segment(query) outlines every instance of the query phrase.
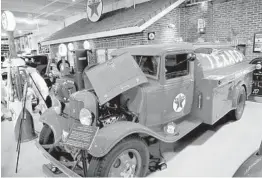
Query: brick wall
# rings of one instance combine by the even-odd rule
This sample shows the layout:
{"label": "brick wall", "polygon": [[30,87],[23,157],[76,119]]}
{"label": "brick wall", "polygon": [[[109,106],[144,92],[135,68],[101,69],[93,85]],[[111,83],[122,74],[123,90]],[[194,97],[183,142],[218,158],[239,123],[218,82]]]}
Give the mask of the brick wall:
{"label": "brick wall", "polygon": [[[185,28],[180,30],[185,32],[184,36],[187,41],[195,41],[197,37],[196,28],[195,29],[196,23],[198,18],[204,18],[206,21],[207,29],[206,34],[200,36],[207,41],[213,41],[217,40],[223,42],[231,41],[238,38],[239,44],[247,44],[246,55],[248,59],[252,59],[258,56],[262,56],[262,54],[253,53],[253,41],[254,33],[262,30],[262,0],[232,0],[227,2],[214,4],[208,3],[205,5],[199,5],[185,8],[181,8],[181,14],[186,20],[184,27]],[[207,6],[208,8],[204,7]]]}
{"label": "brick wall", "polygon": [[[224,42],[231,42],[238,38],[239,44],[247,44],[246,55],[249,60],[262,55],[257,53],[253,53],[253,41],[254,33],[262,30],[262,0],[231,0],[223,3],[214,3],[208,2],[186,7],[177,8],[172,11],[149,27],[141,33],[111,37],[88,40],[96,49],[115,48],[119,48],[133,45],[146,44],[173,43],[181,37],[184,41],[191,42],[195,42],[200,38],[208,42],[213,42],[217,41]],[[205,20],[206,24],[206,33],[201,35],[197,31],[197,20],[201,18]],[[155,32],[156,35],[154,40],[148,40],[148,32]],[[83,41],[75,42],[76,48],[83,49]],[[52,45],[51,50],[54,55],[57,51],[57,45]],[[168,24],[174,24],[173,28]]]}
{"label": "brick wall", "polygon": [[[146,43],[149,44],[155,44],[168,43],[172,43],[177,40],[177,38],[181,37],[180,26],[183,23],[180,23],[180,19],[184,19],[180,17],[180,8],[177,8],[172,11],[149,27],[144,31],[144,35],[146,39],[148,39],[148,33],[153,32],[155,32],[155,38],[154,40],[146,40]],[[174,24],[175,26],[174,28],[170,27],[170,24]]]}
{"label": "brick wall", "polygon": [[[155,32],[156,34],[155,40],[146,42],[150,44],[165,43],[172,43],[180,37],[182,37],[184,41],[191,42],[196,42],[200,38],[201,38],[208,42],[213,42],[217,41],[224,42],[231,42],[237,39],[240,44],[244,44],[247,46],[246,55],[249,60],[262,55],[261,53],[253,53],[253,41],[254,33],[262,30],[262,0],[233,0],[223,3],[214,3],[208,2],[191,6],[177,8],[172,11],[145,30],[144,35],[146,36],[148,32]],[[197,20],[201,18],[205,20],[206,24],[206,33],[200,35],[197,31]],[[176,26],[172,29],[167,26],[171,23]]]}

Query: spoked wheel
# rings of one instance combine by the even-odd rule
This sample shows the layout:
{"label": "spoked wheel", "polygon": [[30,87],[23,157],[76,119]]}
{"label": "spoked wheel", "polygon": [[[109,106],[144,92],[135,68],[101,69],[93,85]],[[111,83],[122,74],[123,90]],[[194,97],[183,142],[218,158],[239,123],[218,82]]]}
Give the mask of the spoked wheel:
{"label": "spoked wheel", "polygon": [[237,102],[237,108],[232,112],[234,120],[240,120],[243,114],[245,108],[246,96],[247,98],[245,88],[242,86],[238,95]]}
{"label": "spoked wheel", "polygon": [[115,146],[107,155],[102,158],[92,158],[88,170],[88,176],[93,177],[144,177],[148,170],[149,158],[149,152],[147,146],[141,138],[129,138],[125,139]]}

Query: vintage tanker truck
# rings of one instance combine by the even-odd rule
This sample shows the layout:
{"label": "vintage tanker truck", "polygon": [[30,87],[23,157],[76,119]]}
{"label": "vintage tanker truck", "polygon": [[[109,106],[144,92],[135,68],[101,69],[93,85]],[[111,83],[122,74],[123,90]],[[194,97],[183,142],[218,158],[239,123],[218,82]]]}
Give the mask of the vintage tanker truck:
{"label": "vintage tanker truck", "polygon": [[47,176],[63,176],[118,177],[133,176],[140,177],[144,176],[148,170],[150,156],[149,145],[156,140],[170,143],[175,142],[190,132],[202,123],[212,125],[228,113],[233,119],[237,120],[241,118],[245,107],[245,101],[251,92],[252,74],[256,66],[249,64],[242,53],[229,46],[214,44],[203,45],[197,44],[180,43],[169,45],[151,45],[135,46],[117,50],[113,54],[114,58],[104,63],[84,71],[84,79],[85,89],[74,93],[70,96],[69,103],[59,110],[59,106],[49,109],[39,118],[44,124],[37,146],[51,163],[42,167]]}

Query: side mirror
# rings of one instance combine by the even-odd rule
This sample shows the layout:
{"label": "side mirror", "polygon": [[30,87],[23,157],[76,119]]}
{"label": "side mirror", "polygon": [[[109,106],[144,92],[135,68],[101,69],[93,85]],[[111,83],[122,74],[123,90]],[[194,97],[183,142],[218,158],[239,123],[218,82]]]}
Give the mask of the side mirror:
{"label": "side mirror", "polygon": [[193,53],[189,53],[187,56],[187,60],[190,61],[194,61],[196,59],[196,55]]}

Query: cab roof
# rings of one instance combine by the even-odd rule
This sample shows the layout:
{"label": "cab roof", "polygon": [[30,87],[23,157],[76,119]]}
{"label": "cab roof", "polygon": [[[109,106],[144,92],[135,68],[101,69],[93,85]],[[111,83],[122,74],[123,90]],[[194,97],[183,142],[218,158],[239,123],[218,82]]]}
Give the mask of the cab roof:
{"label": "cab roof", "polygon": [[176,42],[178,43],[170,44],[163,44],[143,45],[138,45],[124,48],[118,49],[112,52],[111,56],[118,56],[124,53],[128,52],[132,55],[146,55],[153,56],[160,55],[164,52],[171,51],[183,51],[181,50],[190,51],[194,51],[198,49],[204,49],[202,48],[209,49],[233,49],[233,48],[230,44],[226,44],[206,43],[192,43],[180,42]]}
{"label": "cab roof", "polygon": [[119,49],[112,52],[112,56],[117,56],[122,54],[128,52],[132,55],[145,55],[154,56],[162,54],[163,52],[170,51],[189,50],[193,51],[193,45],[189,43],[177,43],[173,44],[163,44],[145,45],[138,45]]}

